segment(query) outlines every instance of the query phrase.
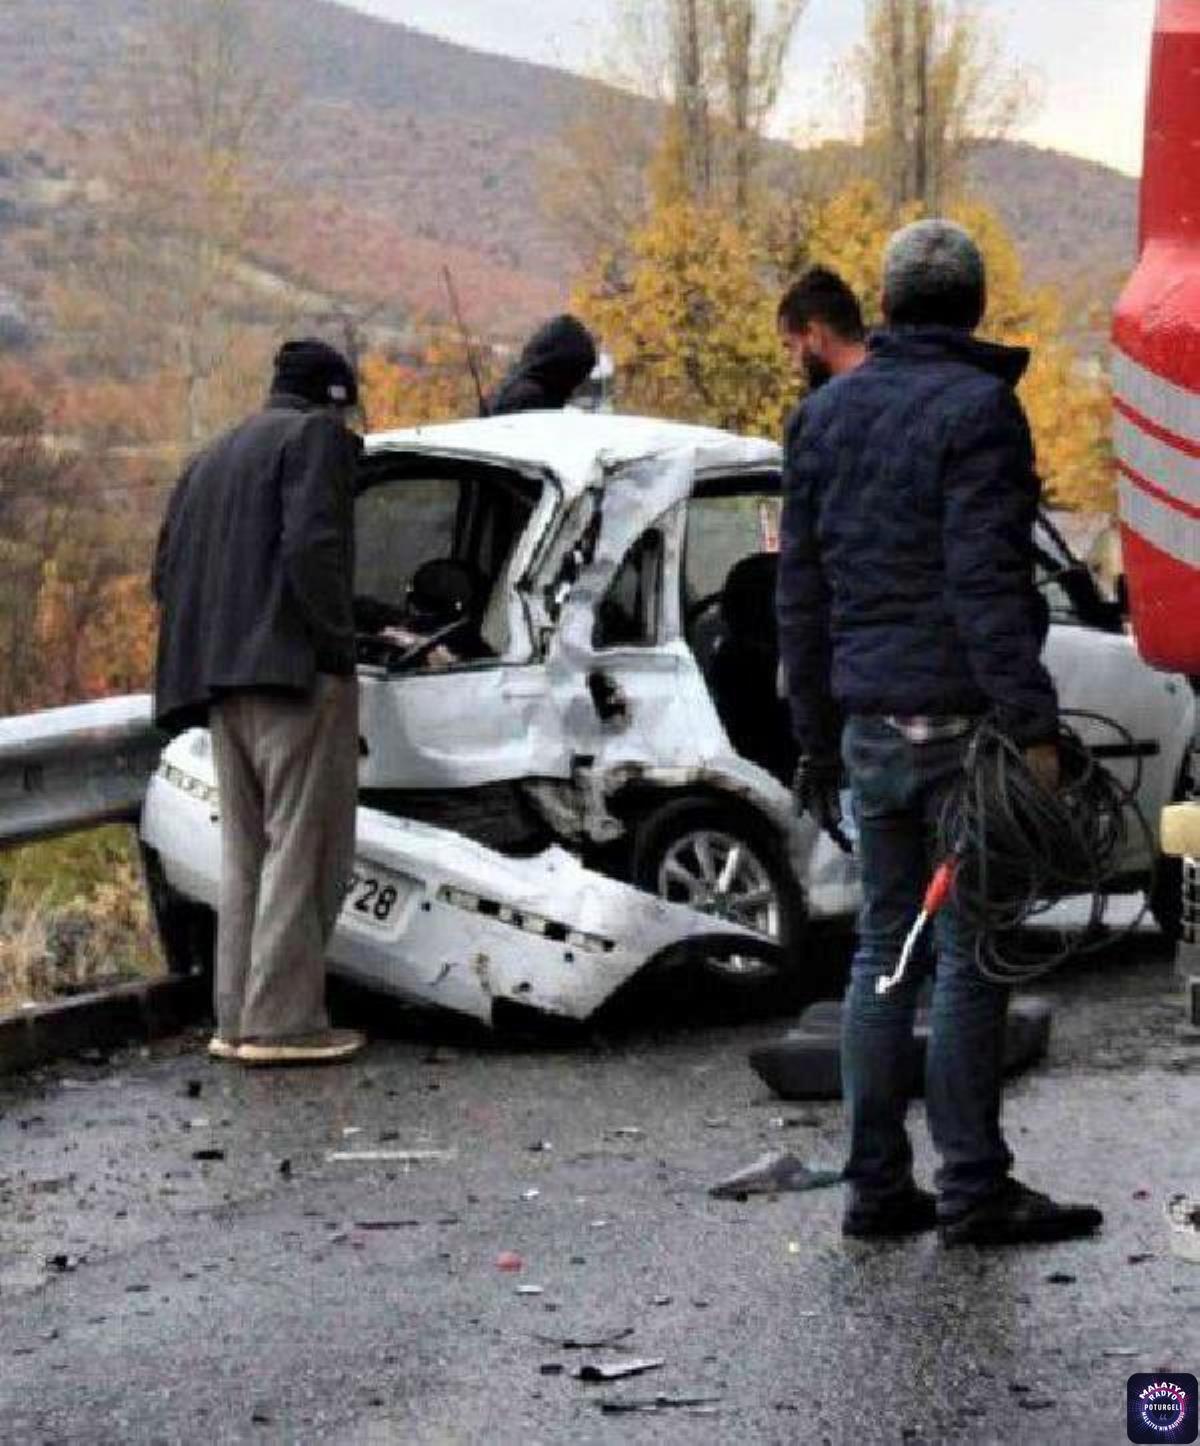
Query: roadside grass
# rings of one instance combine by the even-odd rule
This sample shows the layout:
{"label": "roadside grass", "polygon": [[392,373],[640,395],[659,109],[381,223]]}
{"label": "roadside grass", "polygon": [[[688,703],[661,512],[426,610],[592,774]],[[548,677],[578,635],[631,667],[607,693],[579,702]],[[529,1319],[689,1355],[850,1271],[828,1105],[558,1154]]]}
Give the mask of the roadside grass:
{"label": "roadside grass", "polygon": [[0,856],[0,1012],[137,978],[162,974],[164,966],[143,883],[133,830],[116,826],[29,846]]}

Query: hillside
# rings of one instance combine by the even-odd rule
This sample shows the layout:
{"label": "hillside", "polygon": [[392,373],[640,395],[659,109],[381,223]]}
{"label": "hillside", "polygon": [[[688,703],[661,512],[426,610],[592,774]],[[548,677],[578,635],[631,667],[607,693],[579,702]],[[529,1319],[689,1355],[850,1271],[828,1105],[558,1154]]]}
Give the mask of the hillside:
{"label": "hillside", "polygon": [[[510,334],[560,301],[569,278],[572,257],[542,217],[538,201],[538,159],[568,121],[583,112],[596,84],[573,75],[462,48],[323,0],[256,0],[294,103],[277,163],[284,181],[305,199],[291,224],[273,236],[264,259],[302,283],[356,298],[382,299],[404,313],[430,313],[439,310],[438,271],[443,260],[452,260],[477,325]],[[50,176],[71,149],[102,135],[121,99],[115,77],[130,40],[149,15],[153,0],[5,0],[0,15],[0,95],[5,98],[8,137],[20,133]],[[976,190],[1001,210],[1017,237],[1032,276],[1107,293],[1132,257],[1136,184],[1105,167],[1023,145],[996,143],[981,148],[972,166]],[[7,219],[0,200],[0,242]]]}

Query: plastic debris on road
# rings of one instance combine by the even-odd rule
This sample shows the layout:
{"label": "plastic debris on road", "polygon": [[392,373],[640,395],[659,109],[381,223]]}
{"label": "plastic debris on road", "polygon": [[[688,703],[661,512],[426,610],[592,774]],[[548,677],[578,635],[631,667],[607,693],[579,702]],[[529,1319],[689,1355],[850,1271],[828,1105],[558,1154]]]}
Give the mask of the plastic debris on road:
{"label": "plastic debris on road", "polygon": [[605,1414],[652,1414],[680,1409],[690,1415],[707,1416],[718,1414],[717,1408],[723,1398],[715,1396],[676,1396],[658,1395],[652,1398],[609,1400],[596,1403]]}
{"label": "plastic debris on road", "polygon": [[577,1379],[591,1383],[601,1383],[623,1379],[661,1368],[665,1365],[665,1358],[632,1358],[616,1361],[598,1361],[586,1362],[576,1369],[574,1374]]}
{"label": "plastic debris on road", "polygon": [[457,1149],[402,1149],[390,1150],[333,1151],[326,1155],[326,1163],[397,1163],[410,1164],[447,1163],[457,1159]]}
{"label": "plastic debris on road", "polygon": [[1200,1264],[1200,1198],[1180,1193],[1170,1197],[1166,1203],[1166,1211],[1172,1252],[1179,1258],[1192,1263]]}
{"label": "plastic debris on road", "polygon": [[709,1189],[712,1198],[744,1200],[751,1195],[773,1195],[786,1192],[801,1192],[833,1185],[841,1181],[841,1172],[827,1169],[811,1169],[791,1153],[771,1151],[765,1154],[751,1164],[720,1181]]}

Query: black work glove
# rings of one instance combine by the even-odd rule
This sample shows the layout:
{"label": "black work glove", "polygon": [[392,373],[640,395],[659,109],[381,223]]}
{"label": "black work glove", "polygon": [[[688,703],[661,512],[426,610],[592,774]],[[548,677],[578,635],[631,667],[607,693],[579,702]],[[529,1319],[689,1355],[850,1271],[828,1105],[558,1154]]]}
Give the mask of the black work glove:
{"label": "black work glove", "polygon": [[842,826],[844,816],[839,795],[843,784],[843,770],[839,758],[829,756],[805,755],[800,758],[794,777],[792,788],[798,811],[811,814],[820,828],[847,854],[852,853],[852,846]]}

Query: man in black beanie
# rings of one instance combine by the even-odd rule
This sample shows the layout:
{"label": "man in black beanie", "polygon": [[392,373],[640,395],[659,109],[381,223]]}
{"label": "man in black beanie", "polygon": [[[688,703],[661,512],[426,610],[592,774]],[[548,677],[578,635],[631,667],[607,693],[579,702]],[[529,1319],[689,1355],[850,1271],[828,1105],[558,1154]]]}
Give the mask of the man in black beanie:
{"label": "man in black beanie", "polygon": [[155,718],[170,732],[206,723],[211,727],[218,783],[222,852],[215,990],[216,1030],[209,1053],[250,1065],[347,1059],[365,1042],[355,1031],[330,1029],[325,1006],[325,951],[352,868],[357,779],[357,688],[353,609],[355,468],[360,443],[344,419],[358,399],[355,371],[338,351],[316,339],[287,342],[279,351],[265,408],[218,439],[189,462],[170,500],[158,542],[153,584],[161,615],[156,677]]}

